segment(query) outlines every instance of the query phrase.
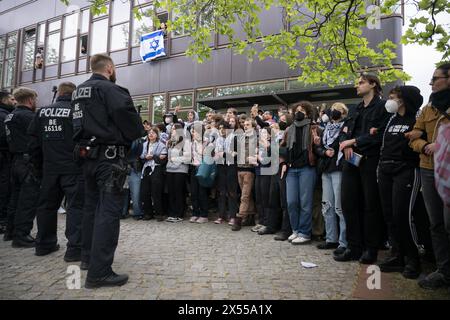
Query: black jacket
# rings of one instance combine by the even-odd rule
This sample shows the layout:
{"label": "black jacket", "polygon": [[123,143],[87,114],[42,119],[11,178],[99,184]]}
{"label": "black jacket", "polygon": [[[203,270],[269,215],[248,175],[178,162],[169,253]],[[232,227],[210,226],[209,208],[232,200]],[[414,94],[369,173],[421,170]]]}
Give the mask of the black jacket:
{"label": "black jacket", "polygon": [[343,158],[337,166],[336,163],[339,152],[339,140],[340,139],[336,138],[330,147],[334,149],[334,155],[330,158],[324,153],[328,150],[323,144],[322,138],[320,146],[315,146],[314,149],[315,152],[318,156],[317,169],[319,173],[329,173],[342,170],[342,164]]}
{"label": "black jacket", "polygon": [[146,135],[140,118],[134,106],[128,90],[115,84],[103,76],[98,74],[93,74],[90,79],[78,86],[72,97],[73,111],[74,141],[78,142],[84,140],[91,140],[94,136],[97,144],[104,145],[117,145],[130,146],[132,141]]}
{"label": "black jacket", "polygon": [[19,105],[7,116],[4,122],[5,124],[6,136],[10,152],[14,154],[21,154],[28,153],[29,149],[30,137],[27,132],[29,125],[33,119],[35,114],[32,110],[25,106],[21,106]]}
{"label": "black jacket", "polygon": [[389,119],[389,114],[384,107],[386,101],[377,96],[375,96],[366,108],[364,106],[364,102],[362,102],[355,107],[350,109],[344,124],[344,129],[339,138],[340,142],[355,138],[356,140],[356,147],[354,147],[354,151],[366,156],[378,156],[381,145],[381,134],[370,135],[370,128],[377,128],[379,132],[383,132],[388,119]]}
{"label": "black jacket", "polygon": [[409,139],[406,138],[404,134],[414,129],[415,121],[415,114],[407,113],[404,117],[397,114],[392,115],[388,122],[385,131],[380,133],[382,136],[382,144],[380,158],[380,162],[389,161],[393,161],[400,162],[411,168],[415,168],[419,167],[419,154],[412,150],[409,145]]}
{"label": "black jacket", "polygon": [[8,146],[6,138],[6,132],[4,122],[8,114],[10,114],[14,109],[15,108],[7,105],[5,105],[0,103],[0,152],[3,152],[8,151]]}
{"label": "black jacket", "polygon": [[73,153],[74,148],[73,133],[71,95],[58,97],[55,104],[41,108],[37,111],[35,116],[28,129],[28,133],[32,138],[30,146],[30,153],[32,157],[33,164],[38,168],[43,168],[44,173],[67,174],[75,174],[80,173],[80,168],[75,164]]}

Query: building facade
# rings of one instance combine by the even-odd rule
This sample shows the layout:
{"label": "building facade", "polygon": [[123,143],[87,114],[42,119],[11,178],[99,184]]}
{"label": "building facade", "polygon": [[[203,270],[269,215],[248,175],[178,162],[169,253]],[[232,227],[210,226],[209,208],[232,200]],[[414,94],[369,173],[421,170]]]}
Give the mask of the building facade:
{"label": "building facade", "polygon": [[[255,96],[269,95],[276,99],[272,102],[262,103],[268,106],[288,102],[276,94],[280,92],[295,99],[295,93],[314,93],[317,88],[302,86],[296,79],[300,71],[289,69],[284,63],[272,59],[248,61],[245,56],[234,55],[228,47],[227,37],[215,34],[211,43],[212,51],[211,59],[202,64],[198,64],[184,54],[190,40],[187,34],[167,34],[165,44],[167,56],[148,63],[142,63],[139,54],[139,36],[155,29],[150,18],[144,14],[152,5],[152,0],[111,0],[106,13],[93,16],[89,9],[89,1],[73,0],[68,8],[58,0],[2,0],[0,4],[0,85],[2,89],[11,90],[19,85],[34,88],[39,93],[39,105],[50,104],[53,96],[52,88],[63,81],[71,81],[78,84],[90,77],[89,56],[98,53],[108,53],[117,65],[117,83],[129,89],[132,96],[141,113],[142,118],[155,122],[161,121],[163,114],[179,105],[184,113],[187,109],[197,109],[201,114],[209,110],[207,106],[215,107],[215,100],[222,107],[230,105],[246,108],[255,101]],[[400,42],[403,19],[400,14],[382,18],[380,30],[366,30],[365,34],[373,47],[387,38],[398,44],[394,66],[402,69],[402,49]],[[315,103],[325,103],[338,100],[351,105],[358,100],[353,92],[346,87],[344,91],[337,89],[311,94]],[[282,9],[274,8],[261,14],[261,29],[264,34],[274,34],[284,27]],[[169,12],[159,11],[158,15],[161,21],[175,18]],[[136,20],[132,12],[137,9],[144,13],[143,20]]]}

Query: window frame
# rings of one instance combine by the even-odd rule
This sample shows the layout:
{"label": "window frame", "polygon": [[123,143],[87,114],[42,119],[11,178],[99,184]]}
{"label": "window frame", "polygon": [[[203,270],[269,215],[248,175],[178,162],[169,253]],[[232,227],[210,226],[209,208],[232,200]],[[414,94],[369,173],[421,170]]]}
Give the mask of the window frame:
{"label": "window frame", "polygon": [[[119,22],[114,24],[112,22],[114,11],[114,1],[122,1],[120,0],[114,0],[110,2],[110,3],[108,19],[108,34],[107,38],[108,42],[107,47],[107,51],[109,54],[114,52],[118,52],[128,50],[130,46],[131,28],[131,16],[133,7],[131,1],[127,1],[130,5],[130,10],[131,14],[129,14],[128,19],[129,20]],[[113,27],[117,27],[124,24],[128,24],[128,32],[127,47],[112,50],[111,48],[113,31],[112,33]]]}
{"label": "window frame", "polygon": [[[4,47],[3,53],[3,57],[1,57],[2,67],[2,72],[0,81],[0,87],[4,89],[16,87],[17,77],[17,70],[20,65],[18,62],[19,57],[19,53],[21,38],[19,35],[20,30],[16,31],[10,32],[2,36],[5,42]],[[12,60],[13,62],[12,77],[11,82],[7,87],[5,84],[6,68],[7,64],[11,63]],[[7,53],[8,49],[15,47],[15,52],[13,57],[7,57]],[[10,44],[10,38],[15,37],[15,42]]]}
{"label": "window frame", "polygon": [[[63,16],[61,16],[55,19],[48,20],[46,26],[46,32],[44,52],[44,68],[47,67],[56,65],[60,65],[61,61],[61,45],[63,29],[63,24],[62,22]],[[49,50],[48,51],[49,37],[51,36],[59,33],[58,49],[58,53],[57,62],[55,63],[48,63],[47,59]],[[60,28],[56,30],[50,31],[49,25],[59,20],[60,22]]]}

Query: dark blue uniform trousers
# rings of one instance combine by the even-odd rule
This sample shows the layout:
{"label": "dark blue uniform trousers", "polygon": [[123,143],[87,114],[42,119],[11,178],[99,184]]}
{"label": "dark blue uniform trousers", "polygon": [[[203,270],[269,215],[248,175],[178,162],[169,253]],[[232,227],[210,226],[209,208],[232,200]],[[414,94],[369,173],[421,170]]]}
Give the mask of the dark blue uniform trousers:
{"label": "dark blue uniform trousers", "polygon": [[97,279],[105,277],[112,273],[112,266],[115,252],[118,242],[120,227],[120,217],[123,207],[123,203],[124,191],[119,188],[112,189],[106,188],[105,184],[110,180],[112,169],[112,164],[120,162],[118,159],[109,160],[105,159],[85,160],[83,167],[85,182],[85,199],[82,223],[82,262],[89,262],[89,267],[87,277],[91,279]]}
{"label": "dark blue uniform trousers", "polygon": [[73,256],[80,255],[81,251],[81,221],[83,212],[84,192],[84,180],[82,175],[66,174],[44,174],[42,182],[37,212],[37,221],[38,231],[36,239],[36,248],[40,250],[50,249],[56,245],[57,241],[57,212],[64,195],[68,204],[67,208],[66,227],[65,234],[68,241],[66,256]]}
{"label": "dark blue uniform trousers", "polygon": [[7,232],[14,235],[14,237],[23,237],[29,235],[33,227],[33,223],[36,213],[36,207],[39,196],[40,181],[36,179],[31,172],[27,161],[23,160],[20,156],[15,156],[12,163],[12,172],[11,170],[12,184],[11,195],[8,206],[8,213]]}

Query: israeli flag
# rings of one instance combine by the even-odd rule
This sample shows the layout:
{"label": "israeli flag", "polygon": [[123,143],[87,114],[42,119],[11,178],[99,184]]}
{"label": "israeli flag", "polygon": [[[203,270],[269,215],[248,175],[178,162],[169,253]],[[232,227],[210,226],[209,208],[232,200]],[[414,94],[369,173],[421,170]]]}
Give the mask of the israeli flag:
{"label": "israeli flag", "polygon": [[154,32],[146,34],[141,36],[140,41],[140,52],[141,58],[143,62],[147,62],[161,56],[165,56],[164,41],[164,30],[159,30]]}

